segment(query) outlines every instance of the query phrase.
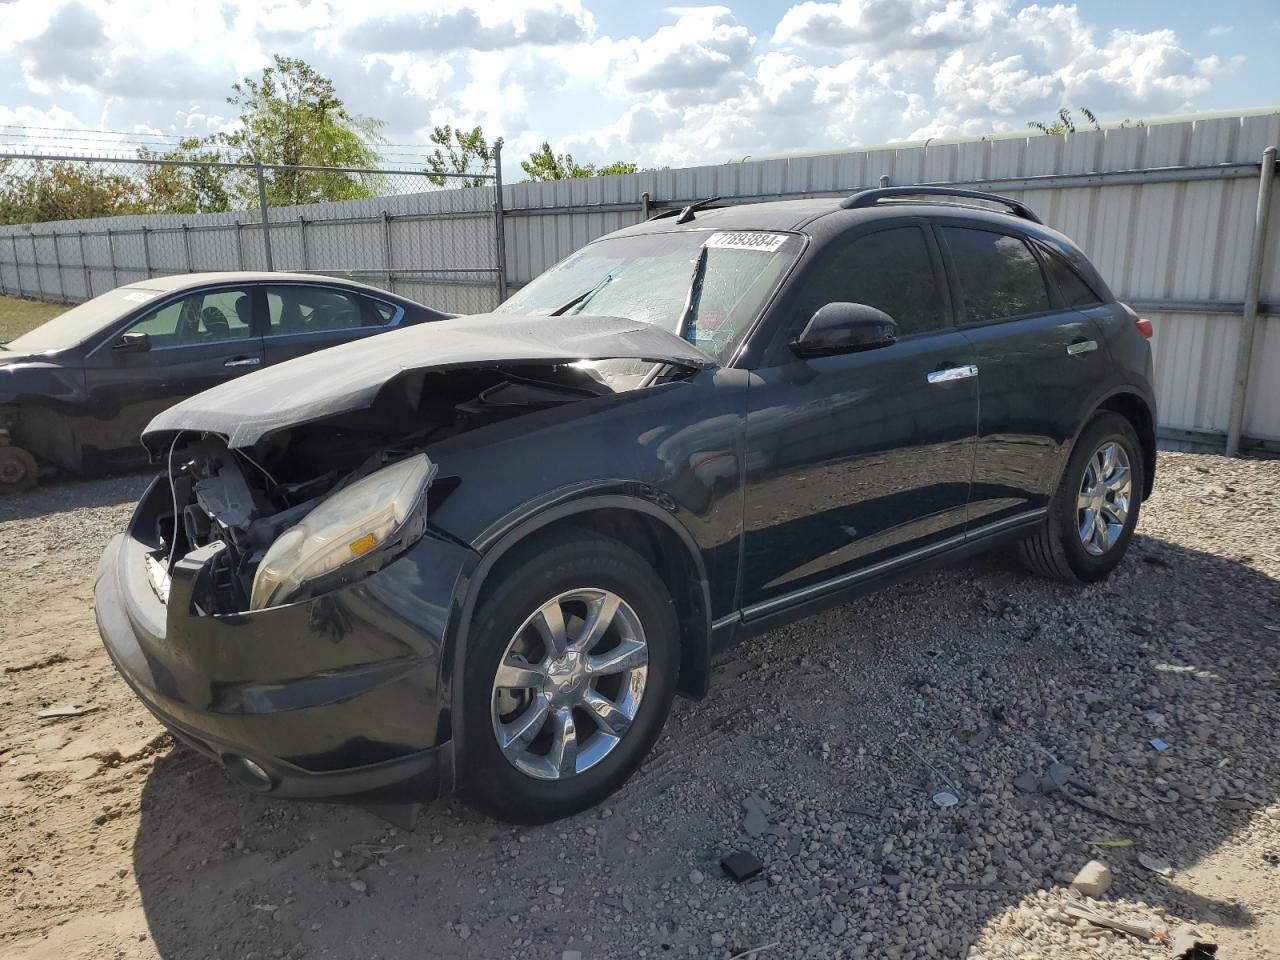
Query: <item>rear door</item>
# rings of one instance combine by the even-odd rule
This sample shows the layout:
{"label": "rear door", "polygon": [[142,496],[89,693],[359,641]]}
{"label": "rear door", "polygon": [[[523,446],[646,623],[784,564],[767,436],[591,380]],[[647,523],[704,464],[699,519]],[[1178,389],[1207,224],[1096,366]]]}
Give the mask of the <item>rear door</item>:
{"label": "rear door", "polygon": [[[73,427],[86,466],[95,459],[102,466],[135,461],[145,456],[138,439],[142,430],[154,415],[183,399],[262,366],[263,340],[254,331],[252,286],[240,285],[195,291],[164,302],[128,324],[86,358],[85,369],[88,415]],[[124,336],[144,334],[148,350],[124,349]]]}
{"label": "rear door", "polygon": [[892,345],[858,353],[802,359],[787,354],[779,363],[752,371],[746,432],[746,474],[742,602],[748,619],[819,595],[912,554],[963,537],[977,419],[977,394],[972,345],[951,324],[941,262],[931,235],[923,223],[897,221],[880,229],[855,231],[827,243],[795,284],[803,293],[786,311],[792,339],[821,305],[841,301],[865,303],[887,312],[898,323],[899,339]]}
{"label": "rear door", "polygon": [[1019,232],[969,224],[940,224],[936,229],[944,248],[958,322],[975,349],[980,413],[968,526],[969,531],[1044,509],[1056,487],[1066,452],[1076,433],[1081,401],[1106,375],[1106,353],[1094,321],[1071,305],[1048,274],[1043,248]]}
{"label": "rear door", "polygon": [[269,365],[378,333],[398,323],[403,311],[398,305],[367,296],[352,290],[315,284],[270,284],[264,285],[266,319],[265,359]]}

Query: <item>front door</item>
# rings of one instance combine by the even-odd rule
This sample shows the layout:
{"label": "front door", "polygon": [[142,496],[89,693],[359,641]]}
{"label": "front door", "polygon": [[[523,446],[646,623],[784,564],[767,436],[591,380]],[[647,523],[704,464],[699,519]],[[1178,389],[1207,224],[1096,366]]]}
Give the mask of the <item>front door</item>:
{"label": "front door", "polygon": [[940,259],[931,234],[917,222],[897,225],[832,241],[798,280],[803,292],[792,312],[796,333],[819,306],[838,301],[865,303],[887,312],[899,325],[897,343],[859,353],[786,361],[754,371],[750,387],[745,446],[746,476],[742,604],[747,618],[802,600],[863,576],[910,553],[963,538],[978,412],[972,348],[965,336],[952,328]]}
{"label": "front door", "polygon": [[1075,308],[1087,305],[1091,293],[1070,287],[1067,276],[1056,279],[1059,266],[1071,272],[1069,265],[1049,260],[1051,253],[1017,234],[944,224],[939,230],[950,269],[958,323],[974,346],[978,371],[980,418],[969,520],[970,533],[1045,508],[1053,494],[1078,423],[1080,404],[1105,377],[1107,362],[1104,342],[1094,321]]}
{"label": "front door", "polygon": [[261,366],[263,358],[262,339],[253,332],[251,287],[231,287],[194,292],[155,307],[102,344],[87,358],[85,374],[88,414],[73,426],[84,466],[92,470],[146,459],[138,438],[154,415],[183,399]]}

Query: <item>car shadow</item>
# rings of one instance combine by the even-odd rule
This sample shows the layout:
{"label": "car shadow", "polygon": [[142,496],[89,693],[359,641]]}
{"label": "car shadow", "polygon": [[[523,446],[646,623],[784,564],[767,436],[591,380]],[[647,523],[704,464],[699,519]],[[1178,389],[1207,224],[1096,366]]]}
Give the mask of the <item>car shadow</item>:
{"label": "car shadow", "polygon": [[[657,749],[627,786],[604,806],[559,823],[525,829],[493,822],[452,800],[435,805],[409,833],[358,807],[278,801],[241,791],[211,762],[180,746],[159,758],[144,785],[133,859],[147,922],[159,956],[553,957],[575,948],[586,958],[692,954],[719,956],[777,940],[767,957],[879,956],[896,942],[900,956],[958,956],[1039,890],[1059,889],[1090,858],[1104,859],[1116,874],[1110,901],[1147,905],[1190,922],[1248,933],[1261,921],[1243,902],[1194,890],[1185,873],[1224,848],[1280,797],[1279,718],[1274,708],[1280,665],[1272,628],[1280,622],[1280,583],[1244,564],[1139,535],[1124,566],[1108,581],[1083,590],[1035,579],[1001,554],[957,570],[935,572],[748,641],[717,658],[715,688],[702,703],[678,702]],[[1058,796],[1019,791],[1012,781],[1027,766],[1043,773],[1049,752],[1097,790],[1096,803],[1130,823],[1086,810]],[[717,859],[732,848],[750,850],[766,864],[763,885],[736,885],[720,874]],[[762,800],[771,828],[745,832],[742,802],[753,794]],[[1162,855],[1176,868],[1169,880],[1139,865],[1139,853]],[[930,798],[942,784],[959,795],[959,805],[942,810]],[[1131,847],[1089,845],[1099,840],[1133,841]]]}

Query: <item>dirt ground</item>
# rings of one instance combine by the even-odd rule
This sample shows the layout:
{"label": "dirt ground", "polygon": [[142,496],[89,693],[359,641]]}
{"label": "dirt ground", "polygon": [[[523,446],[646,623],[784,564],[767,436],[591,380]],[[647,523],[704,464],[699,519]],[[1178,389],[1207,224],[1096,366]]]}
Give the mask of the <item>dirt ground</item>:
{"label": "dirt ground", "polygon": [[[145,477],[52,485],[0,507],[0,956],[16,960],[91,958],[543,958],[730,957],[758,947],[761,960],[807,957],[1173,957],[1168,947],[1095,926],[1066,912],[1089,908],[1170,931],[1187,923],[1218,942],[1226,960],[1280,956],[1280,462],[1163,453],[1157,487],[1125,564],[1108,582],[1080,590],[1032,578],[1003,555],[931,575],[749,641],[719,658],[713,692],[702,703],[678,702],[655,754],[609,805],[543,828],[515,829],[485,819],[454,802],[436,805],[410,834],[359,808],[274,801],[239,791],[215,765],[172,743],[113,672],[96,636],[90,604],[93,572],[105,542],[124,524]],[[1106,862],[1115,882],[1096,902],[1074,898],[1068,881],[1091,858]],[[1035,788],[1056,758],[1097,793],[1068,788],[1093,810]],[[765,862],[760,880],[737,886],[720,872],[718,858],[738,848]],[[40,711],[68,705],[88,713],[41,719]],[[945,788],[960,802],[943,809],[931,797]]]}

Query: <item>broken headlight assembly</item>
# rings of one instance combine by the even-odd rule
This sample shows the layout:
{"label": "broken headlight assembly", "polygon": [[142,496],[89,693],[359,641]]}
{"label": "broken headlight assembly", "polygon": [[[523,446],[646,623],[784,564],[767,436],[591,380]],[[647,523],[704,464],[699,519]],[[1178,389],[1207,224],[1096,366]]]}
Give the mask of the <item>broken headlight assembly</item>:
{"label": "broken headlight assembly", "polygon": [[423,453],[378,470],[333,494],[308,513],[300,522],[284,531],[267,550],[258,566],[251,589],[250,610],[257,610],[290,602],[309,589],[323,589],[331,580],[377,569],[380,557],[385,562],[416,541],[425,529],[426,491],[438,468]]}

